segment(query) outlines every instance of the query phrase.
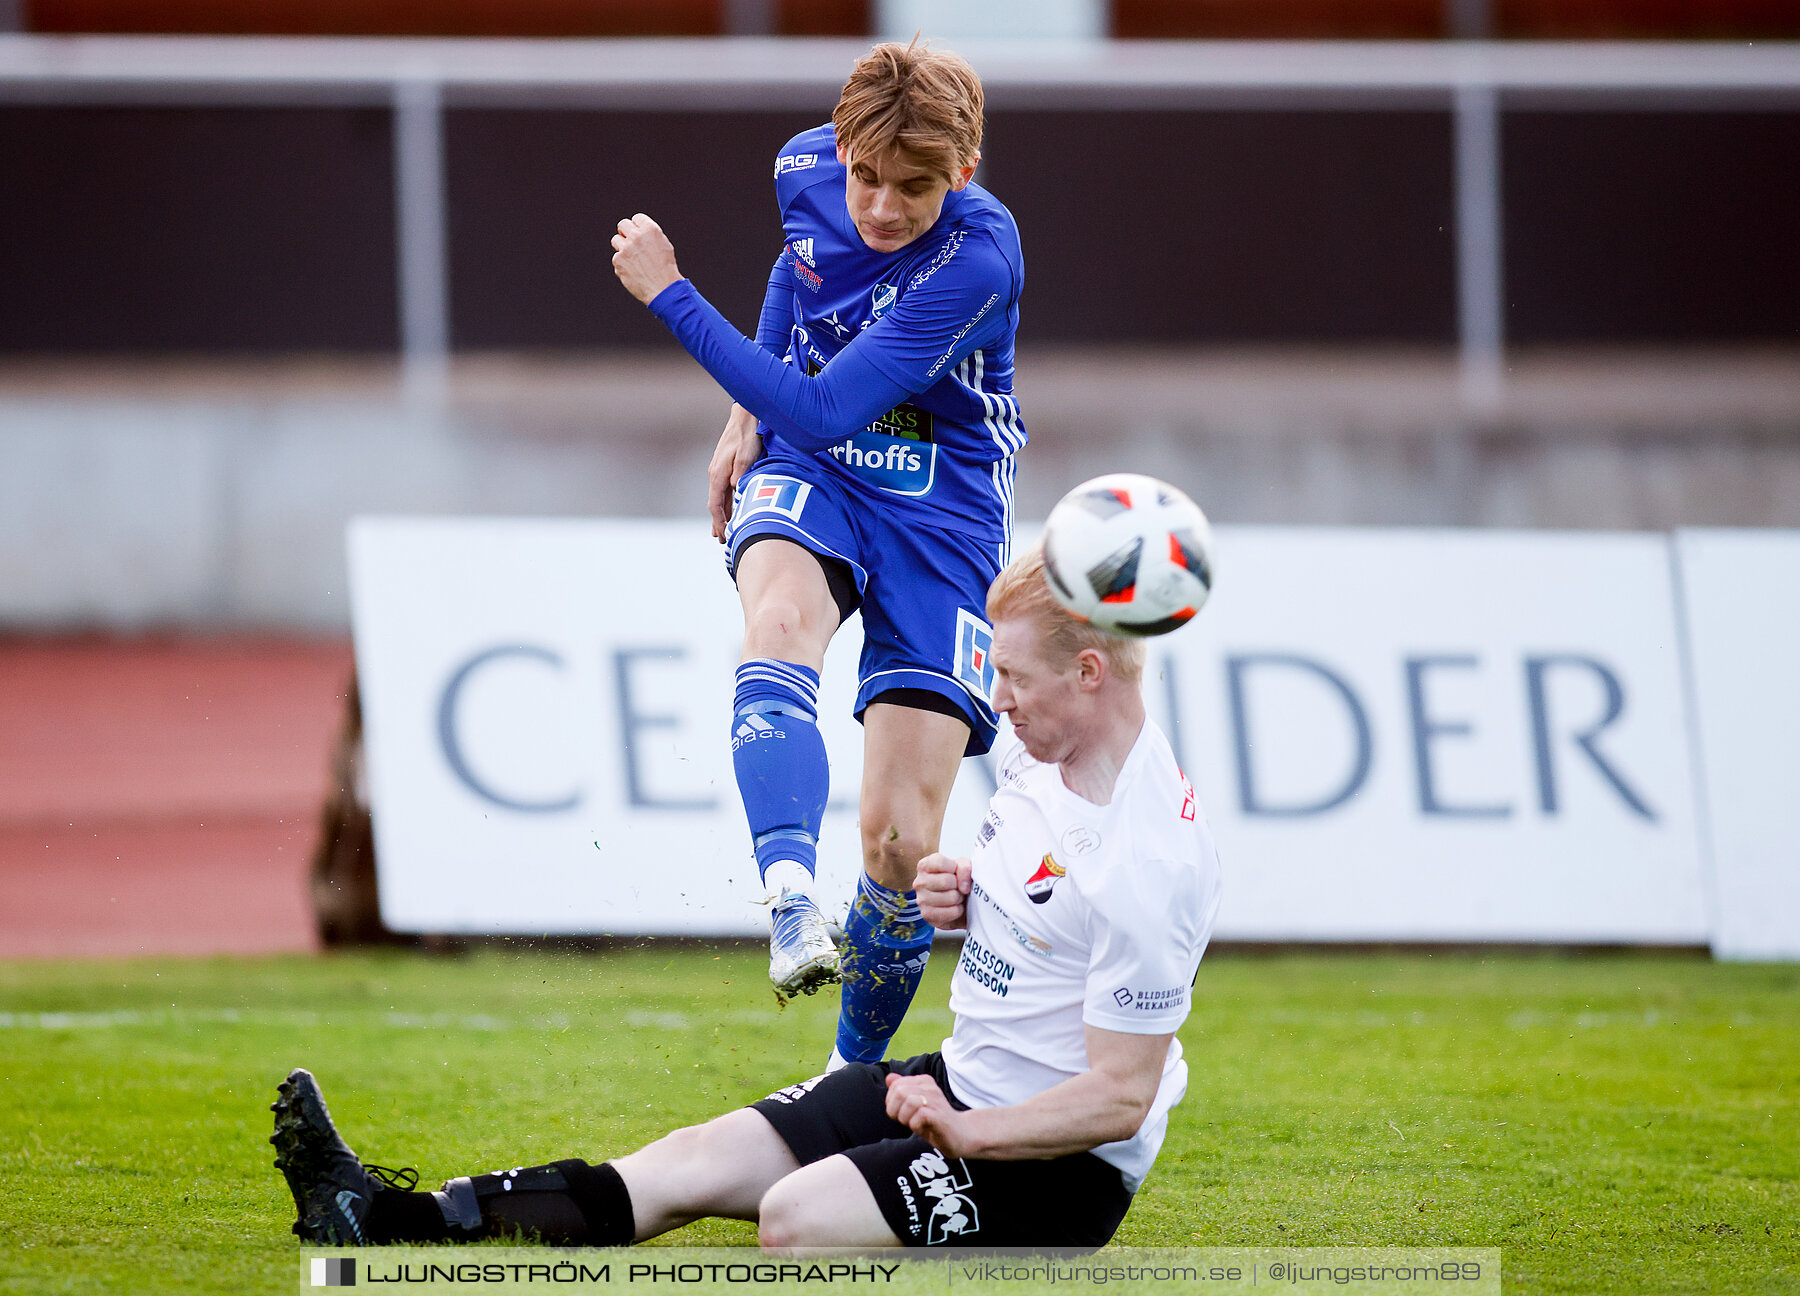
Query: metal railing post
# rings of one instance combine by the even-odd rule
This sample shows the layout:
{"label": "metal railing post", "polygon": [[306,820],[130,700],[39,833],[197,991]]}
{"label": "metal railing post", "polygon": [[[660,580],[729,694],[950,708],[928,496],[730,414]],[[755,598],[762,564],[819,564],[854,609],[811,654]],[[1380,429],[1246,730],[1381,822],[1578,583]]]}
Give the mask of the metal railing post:
{"label": "metal railing post", "polygon": [[407,405],[422,409],[440,409],[446,397],[449,353],[449,312],[443,153],[441,87],[436,78],[404,77],[394,84],[393,132],[399,313],[400,317],[402,393]]}
{"label": "metal railing post", "polygon": [[1499,99],[1494,84],[1470,82],[1458,85],[1454,99],[1457,296],[1461,397],[1465,406],[1477,412],[1492,412],[1500,406],[1504,385],[1504,284]]}

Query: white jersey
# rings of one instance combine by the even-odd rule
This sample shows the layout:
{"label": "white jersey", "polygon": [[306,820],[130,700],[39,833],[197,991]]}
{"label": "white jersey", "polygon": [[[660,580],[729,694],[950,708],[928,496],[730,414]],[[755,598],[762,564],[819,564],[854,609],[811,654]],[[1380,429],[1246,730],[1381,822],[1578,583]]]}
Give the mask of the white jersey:
{"label": "white jersey", "polygon": [[[1190,990],[1220,902],[1220,871],[1210,832],[1163,733],[1147,719],[1105,806],[1093,804],[1067,789],[1058,766],[1034,761],[1008,730],[997,748],[999,784],[973,850],[966,937],[953,978],[950,1002],[956,1024],[942,1051],[952,1091],[972,1107],[1014,1105],[1089,1069],[1083,1026],[1134,1034],[1173,1034],[1188,1016]],[[1168,1113],[1186,1091],[1187,1069],[1179,1040],[1172,1040],[1153,1106],[1136,1135],[1092,1150],[1117,1168],[1133,1193],[1149,1171],[1166,1133]]]}

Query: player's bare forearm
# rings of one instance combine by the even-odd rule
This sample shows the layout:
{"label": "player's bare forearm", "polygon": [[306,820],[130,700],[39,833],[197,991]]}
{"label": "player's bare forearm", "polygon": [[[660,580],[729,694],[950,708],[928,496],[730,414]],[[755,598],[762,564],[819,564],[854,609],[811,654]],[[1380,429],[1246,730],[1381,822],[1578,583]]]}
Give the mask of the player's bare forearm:
{"label": "player's bare forearm", "polygon": [[1137,1132],[1149,1110],[1150,1100],[1112,1076],[1090,1070],[1052,1087],[1024,1103],[1011,1106],[970,1110],[966,1137],[968,1150],[958,1154],[996,1160],[1050,1159],[1089,1150],[1103,1144],[1128,1138]]}
{"label": "player's bare forearm", "polygon": [[889,1076],[888,1112],[947,1155],[995,1160],[1038,1160],[1070,1155],[1133,1136],[1141,1126],[1154,1100],[1171,1036],[1137,1036],[1086,1027],[1091,1068],[1016,1105],[955,1112],[930,1076]]}
{"label": "player's bare forearm", "polygon": [[922,917],[937,930],[960,930],[966,924],[966,899],[971,889],[971,862],[968,858],[954,859],[941,853],[934,853],[920,860],[914,884]]}

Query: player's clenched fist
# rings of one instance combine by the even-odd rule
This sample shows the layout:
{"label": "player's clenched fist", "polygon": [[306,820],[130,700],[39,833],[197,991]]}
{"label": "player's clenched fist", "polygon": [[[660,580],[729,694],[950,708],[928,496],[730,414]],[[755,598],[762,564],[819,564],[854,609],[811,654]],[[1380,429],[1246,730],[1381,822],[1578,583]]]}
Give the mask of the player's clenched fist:
{"label": "player's clenched fist", "polygon": [[641,302],[647,304],[661,292],[682,277],[677,265],[672,244],[657,223],[647,215],[640,213],[617,223],[617,232],[611,239],[614,254],[612,261],[615,274],[627,290]]}
{"label": "player's clenched fist", "polygon": [[906,1126],[915,1134],[925,1139],[946,1156],[959,1157],[972,1154],[975,1150],[967,1128],[968,1114],[955,1108],[931,1075],[904,1076],[890,1073],[886,1076],[887,1092],[886,1110],[889,1118]]}
{"label": "player's clenched fist", "polygon": [[921,915],[934,927],[940,930],[959,930],[966,924],[966,900],[971,888],[971,862],[968,858],[954,859],[941,853],[935,853],[920,860],[915,881],[915,888]]}

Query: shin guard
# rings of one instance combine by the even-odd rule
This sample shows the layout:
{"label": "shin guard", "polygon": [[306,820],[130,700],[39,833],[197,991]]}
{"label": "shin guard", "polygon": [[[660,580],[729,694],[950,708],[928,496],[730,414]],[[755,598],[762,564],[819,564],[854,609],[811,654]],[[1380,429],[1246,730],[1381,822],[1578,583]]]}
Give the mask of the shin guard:
{"label": "shin guard", "polygon": [[635,1226],[629,1194],[622,1179],[609,1163],[595,1167],[578,1158],[447,1181],[441,1191],[432,1194],[444,1219],[459,1240],[517,1235],[557,1245],[602,1246],[628,1245],[634,1238]]}

